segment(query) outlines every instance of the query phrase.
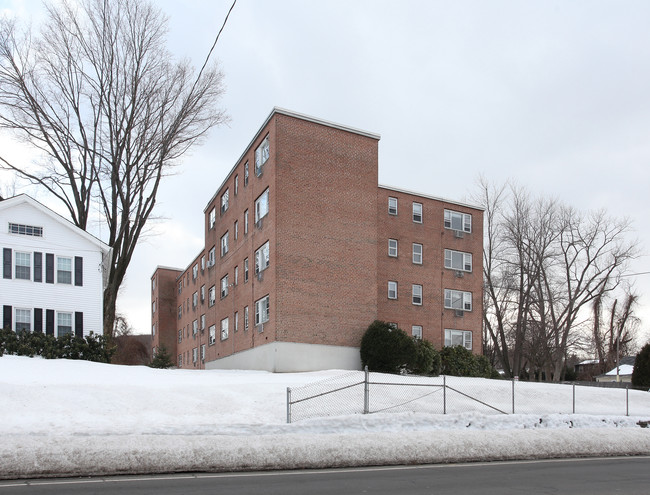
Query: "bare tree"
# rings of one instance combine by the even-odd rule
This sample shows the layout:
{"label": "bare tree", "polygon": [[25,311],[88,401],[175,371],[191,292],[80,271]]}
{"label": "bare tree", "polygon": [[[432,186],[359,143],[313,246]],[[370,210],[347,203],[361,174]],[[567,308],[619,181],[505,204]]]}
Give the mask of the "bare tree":
{"label": "bare tree", "polygon": [[104,333],[110,337],[113,331],[117,296],[139,238],[153,211],[160,182],[188,149],[202,139],[210,128],[226,121],[225,113],[216,107],[223,92],[222,75],[216,66],[204,66],[197,75],[187,61],[174,62],[165,46],[167,20],[159,10],[144,0],[83,0],[79,3],[65,0],[57,6],[47,5],[47,19],[38,35],[21,34],[14,22],[4,20],[0,25],[0,128],[11,131],[19,138],[40,151],[43,160],[34,166],[11,162],[0,153],[2,165],[46,190],[65,205],[74,223],[85,231],[93,207],[97,204],[108,231],[107,244],[112,247],[107,287],[104,293]]}

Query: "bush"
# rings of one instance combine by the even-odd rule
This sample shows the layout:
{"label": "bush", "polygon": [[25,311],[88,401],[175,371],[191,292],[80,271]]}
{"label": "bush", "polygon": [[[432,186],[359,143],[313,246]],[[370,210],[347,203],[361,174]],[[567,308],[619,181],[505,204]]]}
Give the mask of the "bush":
{"label": "bush", "polygon": [[490,378],[495,379],[501,377],[490,363],[487,357],[482,355],[477,356],[461,345],[453,347],[447,347],[443,348],[440,354],[441,360],[441,373],[447,375],[453,376],[474,377]]}
{"label": "bush", "polygon": [[409,361],[408,368],[413,374],[428,375],[438,375],[440,368],[440,355],[429,341],[421,339],[414,339],[414,355]]}
{"label": "bush", "polygon": [[632,385],[637,387],[650,388],[650,342],[644,346],[636,357],[632,377]]}
{"label": "bush", "polygon": [[155,355],[151,362],[149,366],[153,368],[158,368],[162,369],[171,368],[174,364],[169,353],[164,345],[157,347],[156,350]]}

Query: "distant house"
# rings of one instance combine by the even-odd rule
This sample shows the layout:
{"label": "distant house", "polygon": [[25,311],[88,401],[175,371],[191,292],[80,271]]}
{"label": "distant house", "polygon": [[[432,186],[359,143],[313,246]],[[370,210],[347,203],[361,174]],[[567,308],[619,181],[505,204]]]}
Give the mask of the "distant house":
{"label": "distant house", "polygon": [[618,368],[618,381],[617,379],[617,367],[614,368],[606,373],[596,377],[596,381],[601,382],[615,382],[617,381],[631,383],[634,366],[635,358],[634,356],[627,356],[625,357],[621,357],[620,361],[620,365]]}
{"label": "distant house", "polygon": [[103,330],[103,291],[105,287],[110,247],[27,195],[19,195],[0,201],[0,248],[2,252],[2,275],[0,279],[0,303],[2,327],[16,331],[23,330],[41,332],[57,336],[73,333],[78,336],[84,336],[92,332],[101,334]]}

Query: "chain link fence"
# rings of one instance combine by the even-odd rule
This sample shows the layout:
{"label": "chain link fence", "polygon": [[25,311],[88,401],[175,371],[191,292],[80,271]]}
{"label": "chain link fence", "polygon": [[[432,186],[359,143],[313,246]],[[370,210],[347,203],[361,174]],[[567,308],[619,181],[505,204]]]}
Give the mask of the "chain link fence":
{"label": "chain link fence", "polygon": [[638,390],[597,388],[572,384],[558,384],[445,376],[431,377],[408,375],[394,375],[364,371],[355,371],[303,386],[287,389],[287,423],[317,417],[386,412],[423,412],[431,414],[457,414],[471,412],[486,414],[534,414],[547,413],[622,415],[650,415],[650,393]]}

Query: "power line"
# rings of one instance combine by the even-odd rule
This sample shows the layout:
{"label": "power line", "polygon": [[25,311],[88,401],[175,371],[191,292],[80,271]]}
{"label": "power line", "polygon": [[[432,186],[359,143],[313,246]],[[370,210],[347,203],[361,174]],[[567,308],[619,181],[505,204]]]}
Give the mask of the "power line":
{"label": "power line", "polygon": [[200,70],[196,80],[198,82],[199,79],[208,63],[214,49],[216,45],[221,34],[225,27],[231,12],[235,6],[237,0],[234,0],[225,18],[223,23],[207,56],[203,65]]}
{"label": "power line", "polygon": [[626,274],[620,276],[621,278],[626,277],[636,276],[641,275],[646,275],[650,274],[650,271],[645,271],[647,272],[641,272]]}

